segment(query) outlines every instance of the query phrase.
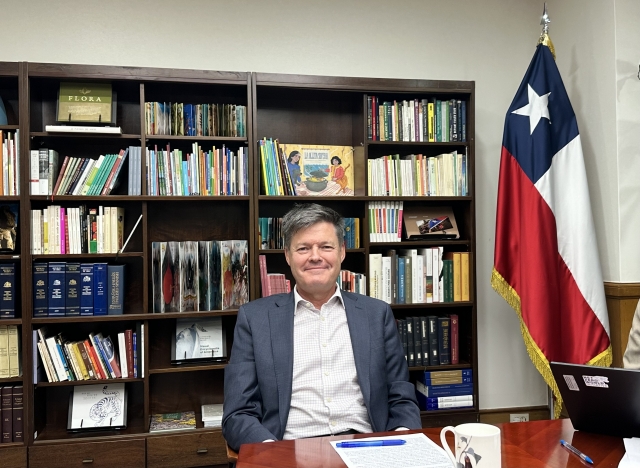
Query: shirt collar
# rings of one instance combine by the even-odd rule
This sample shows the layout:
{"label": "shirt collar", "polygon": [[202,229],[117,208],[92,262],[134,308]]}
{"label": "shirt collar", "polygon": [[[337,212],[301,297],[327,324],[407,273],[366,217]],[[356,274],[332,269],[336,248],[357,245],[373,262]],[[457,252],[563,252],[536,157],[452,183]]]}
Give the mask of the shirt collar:
{"label": "shirt collar", "polygon": [[[305,306],[308,302],[310,305],[309,307],[313,308],[313,305],[308,301],[300,296],[297,289],[297,284],[294,288],[294,305],[295,303],[294,312],[294,316],[297,311],[298,306],[301,301]],[[328,303],[332,301],[334,297],[337,297],[341,303],[343,308],[345,307],[343,298],[341,294],[341,290],[338,284],[336,282],[336,289],[334,293],[327,302]]]}

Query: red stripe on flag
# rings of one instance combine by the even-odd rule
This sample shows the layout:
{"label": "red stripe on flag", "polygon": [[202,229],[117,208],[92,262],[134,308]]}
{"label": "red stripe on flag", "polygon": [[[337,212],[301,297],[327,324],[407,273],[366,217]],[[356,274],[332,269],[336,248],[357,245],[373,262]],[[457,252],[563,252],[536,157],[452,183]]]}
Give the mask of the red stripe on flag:
{"label": "red stripe on flag", "polygon": [[609,347],[609,338],[601,323],[585,300],[558,250],[556,224],[554,214],[531,181],[523,171],[515,158],[503,147],[501,159],[496,229],[495,268],[520,297],[522,318],[531,336],[548,360],[584,364]]}

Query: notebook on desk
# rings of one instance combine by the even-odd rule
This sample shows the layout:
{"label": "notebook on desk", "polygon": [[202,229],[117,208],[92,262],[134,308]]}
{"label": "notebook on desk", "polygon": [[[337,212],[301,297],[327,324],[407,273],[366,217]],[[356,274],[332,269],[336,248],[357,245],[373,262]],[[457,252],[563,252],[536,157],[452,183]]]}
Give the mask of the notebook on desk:
{"label": "notebook on desk", "polygon": [[554,362],[550,362],[550,366],[574,428],[583,431],[623,437],[640,437],[640,371],[628,369],[598,367]]}

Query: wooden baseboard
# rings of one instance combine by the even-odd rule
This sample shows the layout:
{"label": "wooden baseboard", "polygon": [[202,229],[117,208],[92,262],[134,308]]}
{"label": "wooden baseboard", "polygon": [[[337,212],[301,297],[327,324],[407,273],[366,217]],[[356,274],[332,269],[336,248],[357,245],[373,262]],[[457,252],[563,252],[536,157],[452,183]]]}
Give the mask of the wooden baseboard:
{"label": "wooden baseboard", "polygon": [[482,423],[492,424],[510,422],[510,414],[529,414],[529,421],[540,420],[546,420],[550,419],[549,407],[545,406],[534,406],[532,407],[526,407],[504,408],[485,410],[480,410],[479,419]]}
{"label": "wooden baseboard", "polygon": [[604,286],[609,319],[611,341],[613,353],[613,367],[623,367],[622,359],[626,348],[634,314],[637,305],[640,298],[640,283],[613,283],[605,282]]}

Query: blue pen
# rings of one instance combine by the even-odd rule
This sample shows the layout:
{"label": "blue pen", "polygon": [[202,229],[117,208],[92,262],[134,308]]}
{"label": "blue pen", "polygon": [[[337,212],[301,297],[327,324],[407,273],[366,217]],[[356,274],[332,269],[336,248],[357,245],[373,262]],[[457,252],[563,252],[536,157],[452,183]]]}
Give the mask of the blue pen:
{"label": "blue pen", "polygon": [[591,464],[593,464],[593,463],[592,459],[574,447],[570,444],[563,440],[560,440],[560,444],[579,457],[583,460]]}
{"label": "blue pen", "polygon": [[396,446],[405,444],[407,442],[405,440],[397,439],[390,439],[388,440],[379,440],[357,441],[350,441],[340,442],[336,444],[336,447],[343,448],[371,447],[378,446]]}

